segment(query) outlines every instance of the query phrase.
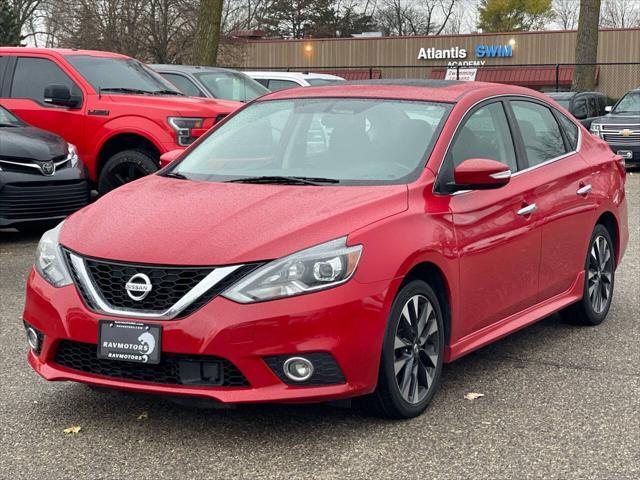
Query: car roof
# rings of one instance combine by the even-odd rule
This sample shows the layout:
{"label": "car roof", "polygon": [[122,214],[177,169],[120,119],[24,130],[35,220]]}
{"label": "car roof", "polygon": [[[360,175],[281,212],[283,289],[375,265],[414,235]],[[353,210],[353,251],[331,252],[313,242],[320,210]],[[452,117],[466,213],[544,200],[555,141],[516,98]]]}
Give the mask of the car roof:
{"label": "car roof", "polygon": [[114,58],[132,58],[125,55],[116,53],[93,50],[72,49],[56,48],[42,48],[20,47],[0,47],[0,53],[11,54],[28,54],[51,53],[63,56],[74,55],[83,55],[99,57]]}
{"label": "car roof", "polygon": [[171,64],[150,64],[149,66],[153,69],[159,71],[174,71],[186,73],[196,73],[205,71],[214,72],[227,72],[238,73],[237,71],[230,69],[208,66],[179,65]]}
{"label": "car roof", "polygon": [[388,79],[382,80],[348,81],[336,84],[323,86],[280,90],[261,97],[258,101],[295,98],[348,97],[397,99],[445,102],[452,103],[457,102],[466,97],[487,98],[492,96],[515,95],[525,95],[543,100],[549,98],[540,93],[523,87],[510,85],[484,82],[473,82],[449,80],[397,80]]}
{"label": "car roof", "polygon": [[251,76],[255,75],[258,76],[270,77],[279,78],[286,78],[303,80],[314,79],[343,80],[343,78],[335,75],[310,72],[296,72],[274,71],[247,71],[243,72]]}

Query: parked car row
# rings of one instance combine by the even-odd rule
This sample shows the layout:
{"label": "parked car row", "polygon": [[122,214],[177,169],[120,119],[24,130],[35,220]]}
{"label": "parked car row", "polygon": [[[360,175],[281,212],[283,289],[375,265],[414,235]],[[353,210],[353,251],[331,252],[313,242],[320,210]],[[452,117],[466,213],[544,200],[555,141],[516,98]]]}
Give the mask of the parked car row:
{"label": "parked car row", "polygon": [[[29,143],[29,135],[39,129],[60,137],[73,146],[76,156],[87,168],[79,182],[87,188],[96,188],[101,195],[129,182],[155,172],[161,165],[161,155],[185,148],[239,107],[272,91],[298,87],[337,85],[345,81],[337,76],[317,73],[250,71],[244,73],[221,68],[172,65],[145,65],[124,55],[103,52],[61,49],[0,48],[0,98],[7,124],[22,123],[23,127],[4,127],[0,134],[0,158],[4,173],[0,181],[7,186],[0,193],[7,198],[0,207],[0,226],[14,225],[25,228],[63,217],[81,206],[79,187],[66,187],[70,196],[59,201],[44,202],[44,193],[39,197],[51,210],[24,209],[24,202],[37,204],[36,200],[18,199],[23,196],[31,198],[27,177],[9,176],[9,170],[21,168],[44,188],[42,171],[25,165],[49,165],[44,157],[26,151],[30,148],[37,150],[37,141],[20,155],[10,148],[21,135],[23,145]],[[595,135],[601,137],[630,164],[640,164],[640,126],[638,100],[640,93],[636,90],[622,98],[609,114],[605,113],[606,98],[598,92],[548,93]],[[322,150],[333,128],[315,122],[310,134],[314,138],[309,148]],[[69,170],[63,174],[54,172],[46,177],[46,188],[62,188],[57,183],[68,181]],[[426,119],[430,129],[435,127],[438,119]],[[55,165],[62,160],[51,154]],[[9,193],[20,189],[20,195]]]}

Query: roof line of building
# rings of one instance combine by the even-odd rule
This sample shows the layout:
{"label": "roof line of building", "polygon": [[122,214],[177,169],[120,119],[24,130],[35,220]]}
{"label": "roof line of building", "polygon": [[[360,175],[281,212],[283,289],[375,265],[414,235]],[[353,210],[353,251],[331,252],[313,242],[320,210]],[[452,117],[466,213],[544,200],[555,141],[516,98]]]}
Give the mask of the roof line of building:
{"label": "roof line of building", "polygon": [[[255,39],[247,40],[248,43],[266,43],[317,42],[340,41],[386,40],[426,39],[443,38],[456,38],[467,37],[490,36],[508,36],[546,34],[574,33],[578,30],[542,30],[540,31],[493,32],[472,33],[460,34],[430,35],[398,36],[364,37],[317,38],[289,39]],[[629,28],[600,28],[599,32],[630,31],[640,31],[640,27],[633,27]]]}

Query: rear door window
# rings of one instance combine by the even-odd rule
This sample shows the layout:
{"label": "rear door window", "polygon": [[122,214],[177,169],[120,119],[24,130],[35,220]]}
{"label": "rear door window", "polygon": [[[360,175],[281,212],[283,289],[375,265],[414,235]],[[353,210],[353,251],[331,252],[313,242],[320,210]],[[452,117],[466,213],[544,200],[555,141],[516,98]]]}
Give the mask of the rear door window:
{"label": "rear door window", "polygon": [[560,127],[550,109],[547,107],[537,103],[526,101],[512,101],[511,103],[516,120],[518,124],[524,145],[528,161],[530,167],[535,166],[565,154],[567,152],[561,132]]}
{"label": "rear door window", "polygon": [[44,91],[47,86],[52,85],[64,85],[68,87],[72,95],[81,96],[81,91],[69,76],[57,65],[48,59],[31,57],[19,57],[17,61],[13,77],[10,93],[10,98],[30,99],[42,104],[44,104]]}
{"label": "rear door window", "polygon": [[574,151],[577,149],[578,137],[578,127],[571,121],[565,116],[558,112],[557,115],[564,132],[569,144],[571,150]]}

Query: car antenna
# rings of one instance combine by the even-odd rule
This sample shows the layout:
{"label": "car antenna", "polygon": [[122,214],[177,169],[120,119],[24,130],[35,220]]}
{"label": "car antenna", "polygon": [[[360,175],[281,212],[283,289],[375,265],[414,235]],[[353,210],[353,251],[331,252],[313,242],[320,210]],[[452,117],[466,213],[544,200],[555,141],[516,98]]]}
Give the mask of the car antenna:
{"label": "car antenna", "polygon": [[102,86],[98,85],[98,99],[101,100],[101,87]]}

